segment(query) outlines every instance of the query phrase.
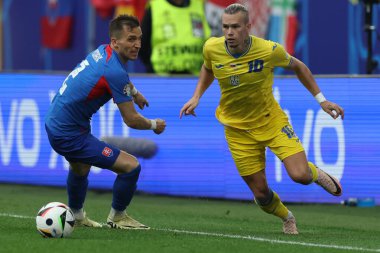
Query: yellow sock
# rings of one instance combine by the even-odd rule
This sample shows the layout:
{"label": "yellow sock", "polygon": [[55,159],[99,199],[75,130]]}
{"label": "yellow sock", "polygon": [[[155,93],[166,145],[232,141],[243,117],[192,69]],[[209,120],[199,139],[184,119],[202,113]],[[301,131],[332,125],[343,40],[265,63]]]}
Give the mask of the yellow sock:
{"label": "yellow sock", "polygon": [[262,206],[256,201],[256,202],[264,212],[275,215],[275,216],[279,217],[284,220],[285,219],[288,217],[289,210],[286,207],[281,201],[277,193],[273,191],[273,198],[271,202],[268,205]]}
{"label": "yellow sock", "polygon": [[318,172],[317,168],[313,163],[309,162],[308,163],[308,164],[312,174],[312,180],[313,182],[317,181],[318,177]]}

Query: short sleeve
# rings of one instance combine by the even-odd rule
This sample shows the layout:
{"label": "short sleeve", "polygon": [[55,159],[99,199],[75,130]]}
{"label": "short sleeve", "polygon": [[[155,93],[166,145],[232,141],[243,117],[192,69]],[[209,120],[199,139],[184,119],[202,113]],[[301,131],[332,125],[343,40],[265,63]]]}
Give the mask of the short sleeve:
{"label": "short sleeve", "polygon": [[125,102],[127,102],[132,101],[132,97],[130,89],[130,82],[128,74],[120,71],[120,73],[116,75],[114,72],[113,75],[108,76],[108,79],[106,76],[106,79],[109,85],[114,102],[114,103],[119,104]]}
{"label": "short sleeve", "polygon": [[211,59],[209,53],[208,47],[208,43],[207,42],[209,41],[206,41],[203,47],[203,51],[204,65],[207,69],[212,69]]}
{"label": "short sleeve", "polygon": [[287,67],[291,62],[291,58],[292,58],[287,52],[281,44],[275,43],[274,43],[272,47],[271,64],[274,67]]}

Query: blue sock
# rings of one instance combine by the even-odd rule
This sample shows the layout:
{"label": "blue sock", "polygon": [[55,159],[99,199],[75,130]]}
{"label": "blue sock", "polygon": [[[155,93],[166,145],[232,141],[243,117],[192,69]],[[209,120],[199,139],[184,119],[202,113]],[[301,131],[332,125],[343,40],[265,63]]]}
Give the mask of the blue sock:
{"label": "blue sock", "polygon": [[69,172],[67,179],[67,183],[68,203],[69,207],[75,209],[81,209],[85,200],[88,184],[88,178],[87,180],[88,175],[84,176],[80,176],[76,174],[70,169]]}
{"label": "blue sock", "polygon": [[113,186],[113,197],[112,206],[115,210],[120,211],[124,211],[126,208],[130,203],[133,197],[135,191],[137,187],[137,183],[141,169],[141,165],[138,165],[135,169],[128,173],[119,174],[116,179]]}

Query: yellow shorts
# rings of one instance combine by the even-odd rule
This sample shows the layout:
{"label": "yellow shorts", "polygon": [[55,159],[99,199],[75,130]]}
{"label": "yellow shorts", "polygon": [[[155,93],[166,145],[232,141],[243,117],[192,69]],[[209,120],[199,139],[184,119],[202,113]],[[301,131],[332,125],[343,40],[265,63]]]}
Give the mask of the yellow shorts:
{"label": "yellow shorts", "polygon": [[243,130],[225,126],[225,134],[229,147],[231,153],[240,175],[245,176],[250,175],[259,171],[265,169],[266,163],[265,150],[268,146],[271,150],[281,161],[294,154],[304,151],[304,149],[299,139],[295,134],[291,125],[287,122],[278,122],[272,121],[268,125],[252,130]]}

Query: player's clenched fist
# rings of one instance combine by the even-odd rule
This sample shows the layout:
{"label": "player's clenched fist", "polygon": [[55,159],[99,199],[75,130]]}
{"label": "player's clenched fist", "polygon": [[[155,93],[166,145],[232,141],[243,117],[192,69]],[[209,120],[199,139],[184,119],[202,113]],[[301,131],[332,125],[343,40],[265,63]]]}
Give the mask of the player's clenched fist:
{"label": "player's clenched fist", "polygon": [[166,126],[166,121],[161,119],[155,119],[156,123],[156,129],[153,130],[156,134],[160,134],[165,130]]}

